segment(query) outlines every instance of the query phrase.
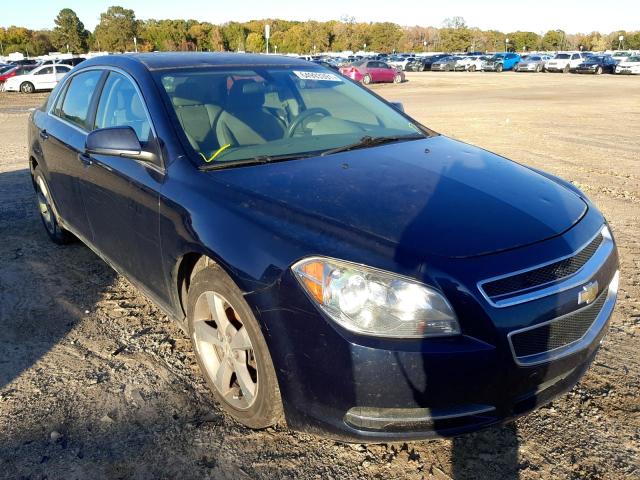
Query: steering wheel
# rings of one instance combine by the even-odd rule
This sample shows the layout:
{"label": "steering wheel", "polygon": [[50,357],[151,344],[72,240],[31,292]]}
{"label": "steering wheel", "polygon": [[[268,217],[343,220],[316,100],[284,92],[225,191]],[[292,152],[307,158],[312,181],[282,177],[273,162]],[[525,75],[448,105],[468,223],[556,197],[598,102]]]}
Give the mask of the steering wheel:
{"label": "steering wheel", "polygon": [[287,137],[292,137],[295,132],[303,123],[306,120],[313,116],[320,115],[324,117],[329,117],[332,115],[326,109],[322,108],[311,108],[304,111],[297,116],[292,122],[289,126],[287,132]]}

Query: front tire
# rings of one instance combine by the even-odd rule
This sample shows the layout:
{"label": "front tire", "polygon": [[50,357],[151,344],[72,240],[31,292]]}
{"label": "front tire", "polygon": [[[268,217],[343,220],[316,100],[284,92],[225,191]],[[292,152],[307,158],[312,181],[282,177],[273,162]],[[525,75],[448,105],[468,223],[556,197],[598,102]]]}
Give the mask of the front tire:
{"label": "front tire", "polygon": [[535,69],[535,73],[540,73],[541,71],[541,65],[538,64]]}
{"label": "front tire", "polygon": [[49,188],[40,168],[36,166],[33,171],[33,182],[36,193],[36,198],[41,220],[50,239],[56,244],[63,245],[71,243],[75,240],[75,236],[61,226],[54,209]]}
{"label": "front tire", "polygon": [[567,65],[563,68],[562,72],[565,73],[565,74],[570,72],[570,67],[571,66]]}
{"label": "front tire", "polygon": [[602,67],[598,66],[595,73],[597,74],[595,75],[600,75],[604,72],[603,71]]}
{"label": "front tire", "polygon": [[187,307],[188,327],[198,364],[208,385],[222,408],[239,422],[248,427],[258,429],[269,427],[279,422],[283,415],[281,396],[272,360],[259,324],[241,292],[230,277],[219,266],[209,266],[197,273],[191,283],[187,296]]}
{"label": "front tire", "polygon": [[496,72],[499,73],[503,71],[503,66],[502,64],[498,64],[495,69]]}
{"label": "front tire", "polygon": [[20,86],[20,90],[21,92],[26,94],[30,94],[35,92],[35,88],[33,84],[30,82],[23,82]]}
{"label": "front tire", "polygon": [[471,65],[470,67],[469,65],[468,71],[473,72],[477,71],[476,70],[476,66],[475,65]]}

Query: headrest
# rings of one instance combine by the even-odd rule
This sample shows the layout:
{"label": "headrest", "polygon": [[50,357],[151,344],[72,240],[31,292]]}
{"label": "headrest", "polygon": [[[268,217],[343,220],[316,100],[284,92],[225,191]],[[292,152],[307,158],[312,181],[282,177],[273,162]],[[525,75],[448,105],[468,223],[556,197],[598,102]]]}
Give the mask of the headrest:
{"label": "headrest", "polygon": [[263,107],[265,100],[265,88],[264,84],[251,79],[244,79],[242,80],[236,80],[233,84],[229,93],[228,102],[228,108],[232,111],[236,111],[246,109],[258,109]]}
{"label": "headrest", "polygon": [[178,84],[172,96],[172,103],[176,106],[186,106],[201,105],[206,103],[206,92],[202,85],[197,82],[191,81],[188,81]]}

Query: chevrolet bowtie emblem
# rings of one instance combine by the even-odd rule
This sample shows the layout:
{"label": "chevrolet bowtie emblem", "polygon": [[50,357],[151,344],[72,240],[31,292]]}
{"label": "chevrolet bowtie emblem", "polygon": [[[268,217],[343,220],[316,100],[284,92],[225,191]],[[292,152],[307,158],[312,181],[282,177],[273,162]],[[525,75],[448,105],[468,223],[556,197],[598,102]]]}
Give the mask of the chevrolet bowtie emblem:
{"label": "chevrolet bowtie emblem", "polygon": [[578,304],[588,304],[592,302],[596,299],[598,292],[598,282],[594,281],[583,286],[582,290],[579,292],[578,299]]}

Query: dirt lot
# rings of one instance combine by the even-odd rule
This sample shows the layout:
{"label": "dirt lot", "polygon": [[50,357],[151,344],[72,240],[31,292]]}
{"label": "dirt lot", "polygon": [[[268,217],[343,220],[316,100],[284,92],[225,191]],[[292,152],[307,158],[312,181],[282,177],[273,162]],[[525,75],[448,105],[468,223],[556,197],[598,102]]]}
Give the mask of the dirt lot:
{"label": "dirt lot", "polygon": [[340,444],[284,430],[249,431],[237,425],[214,405],[198,372],[188,340],[171,322],[84,246],[58,247],[49,242],[37,217],[26,162],[27,108],[41,103],[47,95],[0,94],[0,412],[0,478],[66,479],[81,478],[329,478],[338,479],[375,478],[443,479],[640,478],[640,356],[638,346],[640,318],[640,78],[537,74],[410,73],[406,84],[373,87],[388,99],[403,101],[408,112],[433,129],[562,176],[576,183],[601,207],[611,223],[619,244],[623,270],[620,297],[610,332],[591,370],[571,393],[511,425],[451,440],[363,446]]}

